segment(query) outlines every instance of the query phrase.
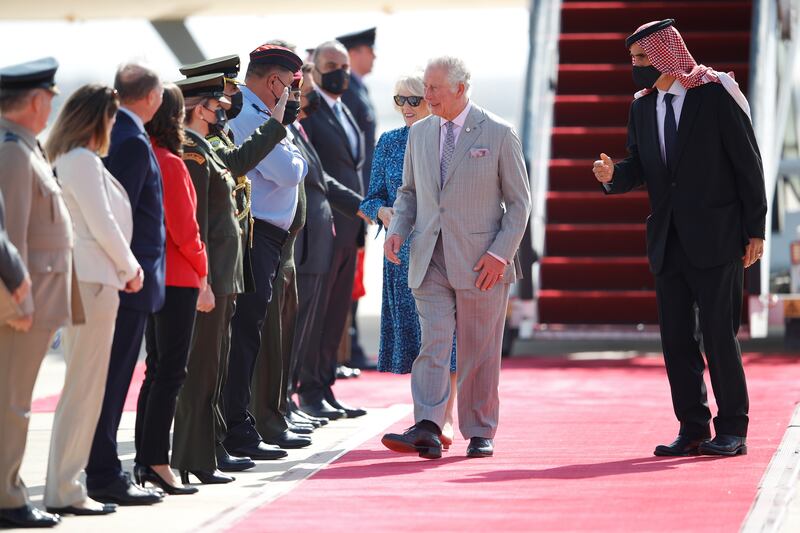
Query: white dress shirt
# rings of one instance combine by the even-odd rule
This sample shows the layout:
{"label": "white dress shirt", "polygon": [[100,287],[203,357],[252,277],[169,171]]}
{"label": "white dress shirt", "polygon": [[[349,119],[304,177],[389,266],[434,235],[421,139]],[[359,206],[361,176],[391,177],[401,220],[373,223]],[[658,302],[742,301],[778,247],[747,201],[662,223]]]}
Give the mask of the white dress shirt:
{"label": "white dress shirt", "polygon": [[[452,120],[453,124],[454,145],[456,145],[459,137],[471,108],[471,101],[468,101],[467,104],[461,113]],[[447,130],[445,126],[448,120],[440,117],[440,162],[443,152]]]}
{"label": "white dress shirt", "polygon": [[676,79],[666,92],[658,88],[658,93],[656,107],[658,131],[662,160],[666,163],[666,151],[664,137],[664,128],[666,113],[666,105],[664,97],[668,93],[673,94],[672,102],[676,123],[676,128],[679,126],[682,108],[685,98],[687,90]]}
{"label": "white dress shirt", "polygon": [[337,112],[337,106],[341,106],[345,105],[341,102],[341,97],[334,98],[329,95],[323,90],[318,90],[319,93],[324,99],[331,109],[344,130],[351,148],[351,152],[354,158],[358,156],[359,142],[359,133],[355,125],[345,116],[343,109],[341,112]]}

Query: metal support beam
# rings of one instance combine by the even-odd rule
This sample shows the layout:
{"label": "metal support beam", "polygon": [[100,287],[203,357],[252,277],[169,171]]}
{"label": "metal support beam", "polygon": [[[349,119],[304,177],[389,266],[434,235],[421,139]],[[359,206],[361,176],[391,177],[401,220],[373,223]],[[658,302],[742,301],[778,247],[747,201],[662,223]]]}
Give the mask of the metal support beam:
{"label": "metal support beam", "polygon": [[188,30],[183,19],[175,20],[152,20],[151,24],[161,37],[176,57],[181,64],[192,63],[202,61],[206,58],[194,38]]}

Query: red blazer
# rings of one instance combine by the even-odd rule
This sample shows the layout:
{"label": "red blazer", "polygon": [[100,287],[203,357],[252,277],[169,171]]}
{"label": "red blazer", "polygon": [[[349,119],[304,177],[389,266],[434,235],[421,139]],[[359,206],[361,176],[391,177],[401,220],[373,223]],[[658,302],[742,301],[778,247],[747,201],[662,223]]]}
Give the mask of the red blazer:
{"label": "red blazer", "polygon": [[200,279],[208,274],[208,263],[206,249],[199,235],[199,228],[196,218],[197,199],[195,189],[189,173],[182,159],[151,139],[156,157],[161,170],[163,187],[163,196],[166,231],[166,285],[181,287],[200,287]]}

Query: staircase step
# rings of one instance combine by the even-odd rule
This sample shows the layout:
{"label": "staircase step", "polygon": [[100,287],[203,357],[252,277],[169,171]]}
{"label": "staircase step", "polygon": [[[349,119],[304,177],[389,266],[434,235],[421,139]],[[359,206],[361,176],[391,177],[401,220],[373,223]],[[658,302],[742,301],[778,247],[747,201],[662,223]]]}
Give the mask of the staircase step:
{"label": "staircase step", "polygon": [[618,126],[625,127],[627,122],[628,114],[632,99],[630,95],[557,95],[555,99],[554,118],[554,126]]}
{"label": "staircase step", "polygon": [[553,127],[551,138],[551,153],[553,158],[581,158],[598,157],[600,152],[619,154],[626,154],[627,127]]}
{"label": "staircase step", "polygon": [[[612,63],[598,64],[586,63],[584,64],[565,64],[559,65],[557,90],[559,95],[576,95],[585,94],[608,95],[629,95],[632,101],[634,92],[638,91],[632,80],[632,68],[630,63]],[[743,91],[747,94],[749,78],[749,65],[745,62],[723,62],[709,65],[717,70],[728,72],[732,70],[735,72],[735,77]]]}
{"label": "staircase step", "polygon": [[577,256],[581,257],[590,256],[606,257],[621,256],[645,256],[646,252],[645,224],[551,224],[547,223],[545,231],[545,247],[547,256]]}
{"label": "staircase step", "polygon": [[[562,33],[559,40],[559,63],[588,63],[595,62],[602,63],[615,59],[622,62],[630,56],[624,45],[624,40],[631,32],[625,33]],[[682,33],[686,46],[698,63],[709,65],[749,57],[750,31],[720,31],[686,32]]]}
{"label": "staircase step", "polygon": [[599,30],[606,32],[626,32],[631,35],[640,25],[649,21],[671,18],[676,19],[676,26],[681,32],[726,30],[731,31],[746,31],[750,29],[752,6],[750,1],[734,1],[720,2],[695,0],[667,2],[661,1],[641,2],[621,1],[569,2],[563,4],[561,12],[561,31],[565,33],[578,32],[595,32]]}
{"label": "staircase step", "polygon": [[623,195],[604,195],[599,189],[592,192],[547,192],[547,220],[553,224],[608,223],[642,223],[650,213],[647,191],[642,191],[631,192]]}
{"label": "staircase step", "polygon": [[655,324],[658,320],[655,291],[582,291],[540,290],[538,294],[538,309],[541,323],[577,324],[615,324],[632,323]]}
{"label": "staircase step", "polygon": [[[548,187],[550,191],[584,191],[601,192],[600,187],[591,170],[593,165],[594,159],[551,159],[549,166],[549,182]],[[613,154],[609,155],[613,158]]]}
{"label": "staircase step", "polygon": [[654,290],[654,280],[646,258],[642,257],[625,257],[603,258],[593,257],[589,258],[563,257],[543,257],[540,263],[541,289],[576,290],[598,290],[602,289],[617,290]]}

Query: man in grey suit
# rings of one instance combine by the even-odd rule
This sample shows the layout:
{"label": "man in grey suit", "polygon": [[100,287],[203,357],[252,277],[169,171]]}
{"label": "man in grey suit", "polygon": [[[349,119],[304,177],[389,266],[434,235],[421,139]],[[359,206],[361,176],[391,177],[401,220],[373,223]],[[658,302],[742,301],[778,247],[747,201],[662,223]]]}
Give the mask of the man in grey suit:
{"label": "man in grey suit", "polygon": [[467,457],[491,457],[499,412],[498,390],[502,337],[510,284],[521,274],[514,259],[524,232],[530,209],[529,183],[519,138],[509,124],[471,102],[468,96],[470,75],[462,60],[450,56],[431,59],[425,71],[425,96],[433,115],[412,125],[405,155],[403,184],[399,191],[384,248],[387,259],[399,264],[397,253],[405,239],[411,239],[409,281],[418,308],[422,334],[421,350],[412,368],[412,391],[416,424],[402,434],[386,434],[381,442],[393,451],[419,453],[421,458],[441,458],[441,430],[450,393],[450,359],[454,331],[456,335],[458,358],[458,408],[459,430],[469,442]]}

